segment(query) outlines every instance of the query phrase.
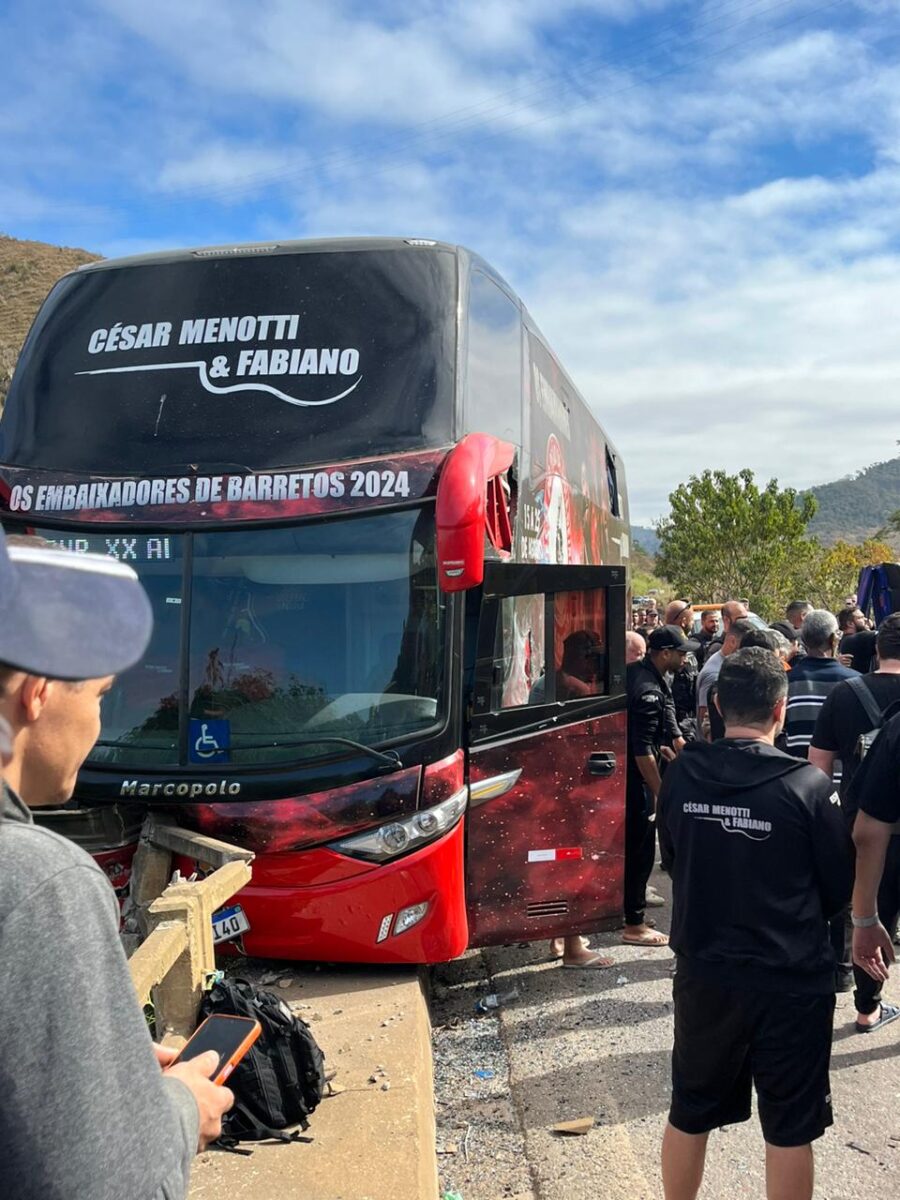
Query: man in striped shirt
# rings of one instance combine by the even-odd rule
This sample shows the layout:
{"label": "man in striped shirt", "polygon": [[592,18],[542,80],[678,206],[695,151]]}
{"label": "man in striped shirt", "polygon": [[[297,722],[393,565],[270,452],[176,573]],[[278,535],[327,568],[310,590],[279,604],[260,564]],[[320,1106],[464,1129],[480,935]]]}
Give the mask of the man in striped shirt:
{"label": "man in striped shirt", "polygon": [[[813,610],[807,613],[801,625],[801,639],[807,654],[795,664],[788,675],[788,696],[784,728],[786,749],[792,756],[807,759],[818,716],[827,697],[838,684],[859,674],[835,660],[841,636],[836,617],[827,610]],[[836,989],[842,992],[851,990],[853,983],[852,962],[844,912],[830,922],[831,941],[837,963],[836,976]],[[841,778],[841,762],[836,757],[831,768],[835,789],[839,790]]]}
{"label": "man in striped shirt", "polygon": [[[813,609],[805,616],[801,628],[801,638],[807,654],[792,669],[788,678],[789,688],[784,730],[787,751],[797,758],[807,758],[819,711],[830,691],[839,683],[854,676],[856,672],[835,660],[840,639],[838,621],[829,611]],[[840,762],[834,763],[834,777],[837,784],[840,780]]]}

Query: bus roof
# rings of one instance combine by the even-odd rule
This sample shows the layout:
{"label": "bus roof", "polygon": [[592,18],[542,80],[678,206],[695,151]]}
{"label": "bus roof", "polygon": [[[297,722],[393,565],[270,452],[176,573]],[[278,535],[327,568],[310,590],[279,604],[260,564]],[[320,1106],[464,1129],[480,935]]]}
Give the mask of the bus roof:
{"label": "bus roof", "polygon": [[364,251],[379,250],[405,250],[411,248],[434,249],[457,254],[472,254],[463,247],[427,238],[346,237],[348,238],[293,239],[248,243],[237,243],[170,249],[90,262],[75,268],[75,273],[110,270],[125,267],[186,262],[195,259],[226,258],[242,256]]}

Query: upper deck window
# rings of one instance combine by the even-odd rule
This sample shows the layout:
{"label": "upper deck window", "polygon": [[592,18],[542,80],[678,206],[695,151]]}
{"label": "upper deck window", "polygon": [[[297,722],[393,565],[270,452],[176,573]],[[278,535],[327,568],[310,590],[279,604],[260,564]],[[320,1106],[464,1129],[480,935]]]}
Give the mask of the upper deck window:
{"label": "upper deck window", "polygon": [[146,476],[196,465],[198,470],[238,467],[256,471],[446,445],[452,440],[457,259],[447,249],[400,249],[290,253],[139,264],[77,273],[60,281],[43,307],[23,350],[0,426],[0,463],[65,472]]}
{"label": "upper deck window", "polygon": [[610,511],[615,518],[621,516],[619,496],[617,472],[615,459],[608,446],[605,451],[606,471]]}

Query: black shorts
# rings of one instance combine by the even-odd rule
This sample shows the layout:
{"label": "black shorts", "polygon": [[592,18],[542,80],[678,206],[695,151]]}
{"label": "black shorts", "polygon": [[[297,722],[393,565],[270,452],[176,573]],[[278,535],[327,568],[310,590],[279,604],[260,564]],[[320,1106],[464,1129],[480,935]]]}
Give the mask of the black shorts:
{"label": "black shorts", "polygon": [[704,978],[697,978],[680,962],[674,982],[675,1036],[672,1064],[673,1094],[669,1120],[675,1128],[688,1134],[702,1134],[719,1127],[746,1121],[751,1116],[751,1090],[755,1083],[761,1125],[766,1142],[777,1147],[803,1146],[819,1137],[833,1123],[829,1076],[835,996],[766,992],[723,986]]}

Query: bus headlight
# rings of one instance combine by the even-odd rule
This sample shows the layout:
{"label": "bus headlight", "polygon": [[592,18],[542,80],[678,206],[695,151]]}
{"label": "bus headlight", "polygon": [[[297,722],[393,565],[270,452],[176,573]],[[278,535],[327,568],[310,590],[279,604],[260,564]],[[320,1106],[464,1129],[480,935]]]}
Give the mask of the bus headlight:
{"label": "bus headlight", "polygon": [[427,837],[433,836],[440,829],[440,823],[437,814],[432,810],[426,810],[415,817],[414,822],[416,827],[421,834]]}
{"label": "bus headlight", "polygon": [[407,847],[410,841],[408,830],[401,824],[395,823],[382,827],[379,832],[382,844],[392,854],[402,853]]}
{"label": "bus headlight", "polygon": [[418,924],[426,915],[430,904],[426,900],[415,905],[409,906],[399,911],[394,925],[393,936],[397,936]]}
{"label": "bus headlight", "polygon": [[384,862],[405,853],[414,850],[446,833],[459,819],[465,810],[468,799],[468,790],[464,788],[435,806],[398,821],[394,821],[366,832],[329,843],[328,848],[347,856],[373,862]]}

